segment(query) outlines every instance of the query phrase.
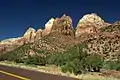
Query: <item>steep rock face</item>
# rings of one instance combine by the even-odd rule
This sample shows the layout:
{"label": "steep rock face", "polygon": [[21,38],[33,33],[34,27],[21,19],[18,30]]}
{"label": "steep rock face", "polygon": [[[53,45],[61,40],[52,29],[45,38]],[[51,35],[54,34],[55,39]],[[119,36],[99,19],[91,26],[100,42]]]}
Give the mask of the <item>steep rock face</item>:
{"label": "steep rock face", "polygon": [[5,45],[3,44],[8,45],[15,45],[13,44],[19,45],[23,45],[24,43],[28,43],[27,42],[26,38],[22,37],[17,37],[19,38],[13,38],[2,40],[0,43],[0,45]]}
{"label": "steep rock face", "polygon": [[90,35],[85,35],[85,37],[80,36],[79,41],[80,43],[80,41],[85,43],[86,45],[87,43],[88,48],[84,49],[88,52],[87,53],[91,54],[94,53],[100,54],[105,59],[109,61],[110,60],[117,60],[117,57],[120,56],[120,34],[119,36],[120,32],[120,22],[118,21],[108,26],[104,27],[103,26],[100,30],[100,33],[98,34],[93,34],[95,35],[89,34]]}
{"label": "steep rock face", "polygon": [[27,39],[29,41],[33,41],[36,35],[36,30],[30,27],[25,33],[23,37]]}
{"label": "steep rock face", "polygon": [[101,28],[101,32],[119,32],[120,30],[120,21],[116,21],[116,22],[108,26]]}
{"label": "steep rock face", "polygon": [[51,29],[53,25],[54,19],[55,18],[51,18],[45,25],[45,28],[42,32],[43,37],[44,36],[50,34]]}
{"label": "steep rock face", "polygon": [[24,37],[12,38],[11,38],[0,41],[0,52],[5,52],[10,51],[17,48],[18,47],[24,44],[26,44],[30,42],[32,42],[36,39],[34,38],[38,39],[41,38],[42,34],[41,31],[43,30],[39,29],[36,31],[38,32],[34,31],[36,30],[30,27],[25,33],[23,36]]}
{"label": "steep rock face", "polygon": [[92,14],[87,14],[82,17],[82,19],[80,19],[77,25],[76,29],[75,36],[78,37],[82,34],[85,33],[94,33],[95,32],[96,34],[97,29],[101,29],[99,28],[104,27],[110,25],[109,23],[103,22],[105,21],[96,14],[94,13],[90,13]]}
{"label": "steep rock face", "polygon": [[120,48],[120,34],[119,36],[120,32],[116,33],[102,33],[97,36],[99,37],[94,38],[96,37],[91,37],[91,38],[86,40],[85,42],[88,46],[87,51],[86,49],[87,53],[92,54],[90,53],[95,53],[99,54],[105,58],[107,60],[116,60],[119,55],[120,57],[120,52],[119,54]]}
{"label": "steep rock face", "polygon": [[42,29],[38,29],[36,33],[35,39],[39,39],[42,38],[42,34],[43,30]]}
{"label": "steep rock face", "polygon": [[14,38],[6,39],[1,41],[0,44],[12,44],[18,42],[16,41],[21,39],[21,37],[17,37],[19,38]]}
{"label": "steep rock face", "polygon": [[[43,34],[41,39],[35,41],[33,45],[31,46],[34,46],[36,49],[44,51],[46,53],[52,53],[50,54],[55,53],[62,52],[67,50],[70,46],[74,44],[74,37],[73,39],[74,35],[74,30],[72,24],[72,19],[68,16],[64,15],[60,18],[58,18],[54,19],[54,21],[50,19],[46,25],[45,30],[43,30],[42,34]],[[52,23],[53,21],[53,25]]]}
{"label": "steep rock face", "polygon": [[16,38],[12,38],[4,40],[3,39],[0,43],[0,52],[5,52],[13,50],[22,45],[26,43],[27,43],[27,42],[26,38],[20,37]]}
{"label": "steep rock face", "polygon": [[68,16],[65,15],[65,14],[60,18],[56,18],[54,22],[53,23],[52,30],[51,28],[51,33],[56,32],[54,33],[59,33],[64,35],[68,35],[73,37],[74,35],[74,31],[72,23],[72,19]]}

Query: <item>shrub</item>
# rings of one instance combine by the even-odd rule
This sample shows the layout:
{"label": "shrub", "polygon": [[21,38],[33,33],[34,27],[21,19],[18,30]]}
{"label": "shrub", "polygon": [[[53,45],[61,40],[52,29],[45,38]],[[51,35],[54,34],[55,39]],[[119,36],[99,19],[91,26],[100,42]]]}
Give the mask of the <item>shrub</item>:
{"label": "shrub", "polygon": [[84,45],[76,45],[70,49],[71,50],[62,54],[64,55],[63,58],[65,61],[66,62],[64,66],[63,64],[61,68],[63,72],[67,72],[74,73],[76,75],[83,73],[85,70],[85,64],[86,66],[85,58],[89,55],[87,53],[83,51],[83,48],[87,47]]}
{"label": "shrub", "polygon": [[71,50],[67,53],[66,51],[66,55],[67,54],[69,55],[65,56],[62,57],[68,57],[67,60],[68,58],[68,62],[66,59],[66,64],[61,67],[61,68],[63,72],[67,72],[67,71],[71,73],[74,73],[75,75],[79,74],[84,73],[87,71],[89,71],[100,72],[100,68],[101,69],[103,64],[103,60],[100,55],[96,54],[97,53],[91,54],[88,55],[87,52],[83,51],[84,48],[88,48],[84,45],[86,44],[81,44],[83,45],[77,45],[72,48],[72,50]]}
{"label": "shrub", "polygon": [[0,57],[0,61],[8,60],[9,61],[13,61],[19,63],[23,62],[22,61],[22,59],[25,55],[25,54],[17,52],[15,52],[11,51],[11,52],[1,54]]}
{"label": "shrub", "polygon": [[104,61],[104,65],[103,68],[109,70],[115,70],[120,71],[120,62],[118,61],[106,61],[105,63]]}
{"label": "shrub", "polygon": [[81,71],[80,64],[78,59],[76,59],[74,60],[70,62],[66,63],[66,65],[62,66],[61,65],[61,70],[64,72],[68,72],[76,74],[75,75],[83,73]]}
{"label": "shrub", "polygon": [[[25,55],[25,52],[30,49],[29,45],[22,46],[22,48],[18,48],[17,50],[9,52],[9,53],[4,54],[0,56],[0,60],[5,60],[14,61],[18,63],[18,62],[22,62],[26,64],[42,65],[45,66],[47,64],[53,64],[57,66],[60,66],[62,71],[64,72],[68,72],[73,73],[76,75],[89,71],[92,71],[99,72],[102,67],[103,61],[103,60],[99,55],[95,53],[96,54],[92,54],[88,55],[87,52],[84,51],[85,48],[88,48],[86,44],[85,43],[81,44],[78,44],[74,46],[68,51],[63,52],[63,53],[47,54],[46,57],[44,57],[38,56],[43,53],[43,51],[41,51],[35,50],[40,53],[41,54],[36,54],[31,56],[32,55]],[[118,67],[117,69],[119,69]]]}
{"label": "shrub", "polygon": [[46,62],[45,57],[41,57],[37,55],[31,55],[33,56],[28,55],[28,57],[24,59],[23,60],[24,63],[26,64],[39,65],[45,66],[46,64]]}
{"label": "shrub", "polygon": [[[31,44],[28,44],[21,46],[14,50],[0,55],[0,61],[8,60],[9,61],[13,61],[17,63],[21,63],[30,64],[41,65],[45,65],[46,63],[46,59],[45,61],[46,58],[45,57],[41,57],[37,55],[36,54],[31,56],[27,54],[26,55],[26,50],[27,52],[30,48],[31,50],[30,45]],[[42,53],[44,52],[42,51],[38,51],[37,49],[37,52]]]}
{"label": "shrub", "polygon": [[94,54],[90,54],[90,56],[87,56],[86,61],[87,65],[86,63],[86,66],[88,70],[89,71],[100,72],[100,68],[101,69],[103,64],[103,60],[100,55],[99,55],[95,53]]}

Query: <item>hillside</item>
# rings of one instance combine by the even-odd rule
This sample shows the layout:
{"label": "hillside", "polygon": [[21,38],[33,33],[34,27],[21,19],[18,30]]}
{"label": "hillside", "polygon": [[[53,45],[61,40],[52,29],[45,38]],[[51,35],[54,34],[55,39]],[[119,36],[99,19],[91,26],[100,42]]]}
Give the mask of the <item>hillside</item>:
{"label": "hillside", "polygon": [[[2,61],[6,60],[13,61],[19,63],[31,64],[42,65],[53,65],[60,66],[63,72],[67,71],[71,73],[78,74],[86,72],[101,72],[101,69],[116,70],[120,71],[120,52],[120,22],[118,21],[112,24],[106,22],[96,14],[92,13],[93,14],[87,14],[82,17],[82,19],[80,19],[76,28],[76,30],[74,30],[72,22],[72,19],[68,16],[64,14],[62,17],[58,18],[51,18],[45,25],[45,29],[40,29],[36,30],[30,27],[25,33],[23,37],[12,39],[1,41],[0,45],[10,45],[5,51],[5,46],[0,46],[1,51],[0,60]],[[18,43],[18,39],[20,42],[22,43]],[[16,47],[12,47],[15,46],[16,44]]]}

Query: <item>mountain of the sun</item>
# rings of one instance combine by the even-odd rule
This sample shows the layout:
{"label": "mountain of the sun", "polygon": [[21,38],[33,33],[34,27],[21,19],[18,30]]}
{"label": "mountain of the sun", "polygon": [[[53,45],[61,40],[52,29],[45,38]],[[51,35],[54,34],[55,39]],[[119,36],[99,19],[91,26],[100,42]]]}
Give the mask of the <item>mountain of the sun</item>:
{"label": "mountain of the sun", "polygon": [[[112,59],[119,55],[120,47],[120,22],[118,21],[112,24],[106,22],[100,17],[96,14],[94,13],[90,13],[92,14],[87,14],[82,17],[79,21],[75,30],[73,27],[72,21],[71,17],[64,14],[62,17],[58,18],[51,18],[45,25],[45,29],[40,29],[36,30],[30,26],[30,28],[25,32],[23,36],[16,38],[12,38],[4,40],[0,42],[0,52],[2,53],[6,53],[11,51],[15,51],[17,52],[23,49],[27,49],[22,52],[25,54],[29,54],[34,55],[32,54],[37,54],[40,52],[45,53],[43,54],[61,53],[68,50],[73,46],[77,44],[81,44],[83,43],[87,44],[88,48],[84,49],[89,53],[93,53],[96,52],[107,59]],[[114,55],[113,53],[114,51]]]}

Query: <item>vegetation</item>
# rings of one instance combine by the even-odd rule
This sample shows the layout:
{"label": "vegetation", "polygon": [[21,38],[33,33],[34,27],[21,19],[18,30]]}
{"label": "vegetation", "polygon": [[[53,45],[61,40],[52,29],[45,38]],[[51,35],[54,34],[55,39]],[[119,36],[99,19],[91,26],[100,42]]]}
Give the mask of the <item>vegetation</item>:
{"label": "vegetation", "polygon": [[[102,69],[102,64],[103,60],[102,59],[99,55],[95,54],[88,54],[82,50],[86,47],[82,45],[77,45],[79,46],[75,46],[73,50],[72,48],[72,51],[66,53],[71,55],[72,56],[68,56],[68,60],[66,61],[64,62],[66,62],[65,65],[62,65],[61,68],[63,72],[67,72],[68,70],[68,72],[76,74],[76,75],[79,74],[86,72],[91,72],[92,71],[96,72],[100,72],[101,67]],[[77,51],[76,52],[76,53],[73,52]]]}
{"label": "vegetation", "polygon": [[[89,54],[84,50],[87,48],[88,48],[86,44],[82,43],[84,44],[78,44],[73,47],[69,50],[65,52],[61,53],[51,54],[48,55],[48,54],[45,55],[44,52],[45,51],[39,51],[35,49],[32,50],[39,52],[38,54],[31,55],[24,53],[28,50],[31,49],[30,46],[31,45],[25,45],[20,47],[13,51],[6,53],[0,55],[0,61],[8,60],[9,61],[13,61],[17,63],[23,63],[29,65],[27,64],[34,65],[43,65],[41,66],[50,65],[55,65],[61,67],[61,70],[66,73],[66,72],[73,73],[76,75],[83,73],[90,72],[100,72],[104,67],[104,69],[113,70],[120,70],[120,60],[119,56],[117,61],[105,61],[101,56],[96,53]],[[42,56],[39,54],[43,54],[46,56]]]}
{"label": "vegetation", "polygon": [[[12,51],[6,53],[0,54],[0,61],[8,60],[9,61],[13,61],[17,63],[33,64],[36,65],[45,65],[46,63],[45,58],[40,56],[36,54],[31,55],[27,54],[27,52],[30,48],[31,50],[30,45],[31,44],[27,44],[22,46],[21,46],[18,48]],[[38,54],[42,54],[44,51],[40,51],[36,49],[33,48],[33,50],[37,52]]]}
{"label": "vegetation", "polygon": [[108,70],[115,70],[120,71],[120,62],[118,61],[109,61],[105,62],[105,63],[103,67],[104,68]]}

